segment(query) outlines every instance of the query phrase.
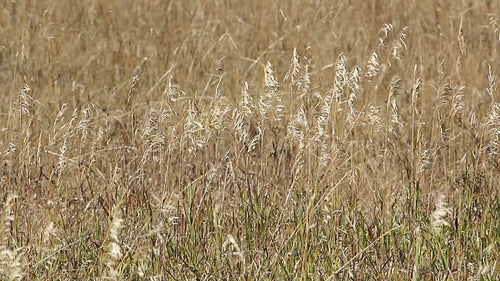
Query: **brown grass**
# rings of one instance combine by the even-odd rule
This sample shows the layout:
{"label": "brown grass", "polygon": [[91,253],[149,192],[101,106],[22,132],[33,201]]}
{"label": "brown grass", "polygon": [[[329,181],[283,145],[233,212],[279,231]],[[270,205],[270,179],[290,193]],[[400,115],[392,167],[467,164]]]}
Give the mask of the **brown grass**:
{"label": "brown grass", "polygon": [[500,95],[498,86],[500,33],[498,22],[500,5],[495,1],[274,1],[44,1],[17,0],[0,2],[0,89],[4,100],[0,108],[0,279],[5,280],[494,280],[499,280],[500,240]]}

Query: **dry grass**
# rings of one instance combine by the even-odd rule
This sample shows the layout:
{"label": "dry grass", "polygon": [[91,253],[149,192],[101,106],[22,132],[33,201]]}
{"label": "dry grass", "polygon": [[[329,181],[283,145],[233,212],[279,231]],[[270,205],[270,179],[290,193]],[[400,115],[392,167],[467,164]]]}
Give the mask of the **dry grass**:
{"label": "dry grass", "polygon": [[456,280],[499,280],[500,252],[500,91],[498,85],[500,53],[499,4],[495,1],[279,1],[271,3],[264,1],[35,1],[16,0],[0,2],[0,88],[4,101],[0,107],[0,275],[2,280]]}

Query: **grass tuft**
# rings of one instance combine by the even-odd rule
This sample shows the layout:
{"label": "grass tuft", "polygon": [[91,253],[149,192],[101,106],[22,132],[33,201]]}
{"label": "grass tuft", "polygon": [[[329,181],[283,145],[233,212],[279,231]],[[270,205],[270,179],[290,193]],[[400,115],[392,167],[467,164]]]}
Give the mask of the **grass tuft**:
{"label": "grass tuft", "polygon": [[500,280],[500,188],[500,118],[498,1],[346,1],[213,1],[19,1],[0,3],[0,83],[4,101],[0,106],[0,280]]}

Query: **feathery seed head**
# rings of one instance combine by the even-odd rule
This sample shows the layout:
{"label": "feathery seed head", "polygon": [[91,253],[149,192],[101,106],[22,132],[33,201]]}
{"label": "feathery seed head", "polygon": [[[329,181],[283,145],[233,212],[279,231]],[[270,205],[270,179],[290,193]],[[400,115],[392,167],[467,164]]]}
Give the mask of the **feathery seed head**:
{"label": "feathery seed head", "polygon": [[436,232],[440,232],[442,230],[443,226],[449,226],[449,224],[446,218],[451,212],[451,210],[447,205],[444,194],[439,194],[435,204],[435,209],[431,214],[430,216],[432,229]]}

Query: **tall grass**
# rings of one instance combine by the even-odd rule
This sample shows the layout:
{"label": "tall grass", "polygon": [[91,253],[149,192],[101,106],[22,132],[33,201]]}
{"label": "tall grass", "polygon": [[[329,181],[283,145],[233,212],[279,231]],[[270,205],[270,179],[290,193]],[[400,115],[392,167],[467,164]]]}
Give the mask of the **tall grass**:
{"label": "tall grass", "polygon": [[500,253],[499,146],[500,140],[498,4],[494,1],[299,1],[152,1],[8,1],[0,5],[0,83],[4,100],[0,108],[0,275],[2,280],[490,280],[498,280]]}

